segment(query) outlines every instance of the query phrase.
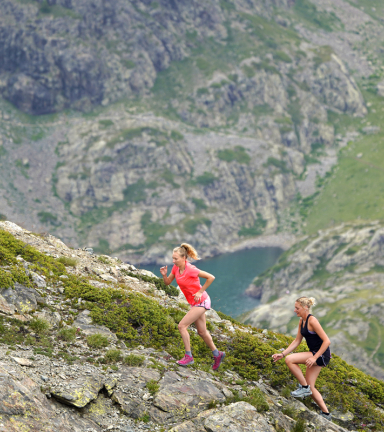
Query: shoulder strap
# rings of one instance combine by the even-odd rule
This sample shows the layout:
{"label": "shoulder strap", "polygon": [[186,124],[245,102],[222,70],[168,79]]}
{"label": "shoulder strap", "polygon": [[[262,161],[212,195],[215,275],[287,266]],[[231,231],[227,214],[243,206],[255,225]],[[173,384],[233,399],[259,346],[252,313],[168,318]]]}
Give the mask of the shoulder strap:
{"label": "shoulder strap", "polygon": [[305,327],[304,328],[308,329],[308,324],[309,318],[313,315],[309,314],[307,317],[305,324]]}

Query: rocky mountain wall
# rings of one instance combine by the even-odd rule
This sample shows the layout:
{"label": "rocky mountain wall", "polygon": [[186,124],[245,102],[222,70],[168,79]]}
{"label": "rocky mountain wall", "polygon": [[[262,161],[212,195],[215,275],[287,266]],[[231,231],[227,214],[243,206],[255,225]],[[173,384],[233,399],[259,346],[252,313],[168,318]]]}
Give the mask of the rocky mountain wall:
{"label": "rocky mountain wall", "polygon": [[[30,229],[55,233],[74,245],[95,247],[99,252],[124,254],[124,259],[137,263],[161,262],[174,244],[184,240],[194,243],[204,257],[236,249],[258,237],[281,236],[280,244],[285,246],[287,237],[299,236],[303,231],[306,199],[320,190],[323,178],[337,163],[337,152],[360,132],[353,131],[345,136],[338,132],[338,122],[351,122],[366,115],[367,107],[354,76],[357,61],[349,55],[353,45],[357,56],[364,40],[363,33],[381,40],[381,27],[365,14],[355,22],[361,31],[358,35],[346,17],[355,7],[340,1],[331,6],[325,2],[262,1],[156,2],[142,1],[27,1],[5,0],[0,7],[0,92],[4,98],[0,102],[0,217],[16,220]],[[358,78],[370,76],[373,69],[362,60]]]}

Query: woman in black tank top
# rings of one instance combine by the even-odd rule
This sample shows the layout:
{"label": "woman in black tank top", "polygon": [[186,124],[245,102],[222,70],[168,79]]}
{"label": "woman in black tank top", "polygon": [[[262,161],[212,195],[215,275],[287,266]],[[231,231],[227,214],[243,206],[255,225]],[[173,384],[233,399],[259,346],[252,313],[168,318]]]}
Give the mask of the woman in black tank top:
{"label": "woman in black tank top", "polygon": [[[321,395],[315,387],[315,383],[322,367],[326,367],[330,361],[331,355],[329,347],[330,341],[317,319],[310,313],[310,307],[316,303],[314,298],[301,297],[295,301],[295,313],[300,319],[297,335],[294,341],[282,352],[272,356],[275,362],[285,357],[285,361],[292,374],[299,380],[299,388],[291,393],[292,396],[299,397],[311,396],[312,398],[322,410],[321,415],[329,420],[331,416],[327,408]],[[297,353],[287,356],[297,348],[304,337],[305,338],[310,352]],[[298,364],[306,364],[306,369],[305,378]]]}

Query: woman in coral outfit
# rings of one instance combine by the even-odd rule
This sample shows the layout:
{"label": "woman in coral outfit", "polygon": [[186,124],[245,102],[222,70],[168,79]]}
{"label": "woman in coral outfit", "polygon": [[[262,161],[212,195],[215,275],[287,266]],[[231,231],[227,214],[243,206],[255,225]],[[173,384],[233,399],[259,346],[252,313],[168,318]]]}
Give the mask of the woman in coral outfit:
{"label": "woman in coral outfit", "polygon": [[[194,363],[190,343],[190,337],[188,331],[189,326],[194,323],[200,336],[212,351],[214,359],[213,370],[217,370],[225,357],[225,353],[217,350],[210,334],[207,330],[205,312],[211,308],[211,300],[206,290],[214,280],[214,276],[197,268],[187,260],[189,257],[195,260],[199,258],[195,249],[190,245],[186,243],[182,243],[180,247],[174,248],[172,257],[174,265],[172,269],[171,274],[167,277],[167,266],[162,267],[160,271],[163,277],[165,284],[169,285],[176,277],[176,282],[191,306],[190,310],[180,322],[178,327],[182,337],[185,348],[185,355],[183,359],[176,362],[183,367]],[[199,277],[206,279],[206,282],[201,287]]]}

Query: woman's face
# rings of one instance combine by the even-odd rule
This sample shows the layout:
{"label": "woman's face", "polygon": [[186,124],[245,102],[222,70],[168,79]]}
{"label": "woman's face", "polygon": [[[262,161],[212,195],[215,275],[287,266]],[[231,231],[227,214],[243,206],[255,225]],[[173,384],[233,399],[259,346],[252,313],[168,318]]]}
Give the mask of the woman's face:
{"label": "woman's face", "polygon": [[308,311],[308,309],[302,306],[299,302],[295,302],[295,306],[294,311],[295,312],[297,316],[301,317],[305,316]]}
{"label": "woman's face", "polygon": [[173,264],[179,267],[183,266],[185,263],[185,258],[180,256],[181,255],[177,252],[174,252],[172,256],[173,262]]}

